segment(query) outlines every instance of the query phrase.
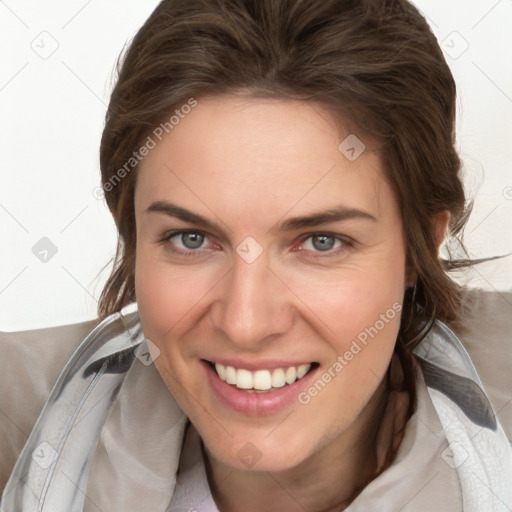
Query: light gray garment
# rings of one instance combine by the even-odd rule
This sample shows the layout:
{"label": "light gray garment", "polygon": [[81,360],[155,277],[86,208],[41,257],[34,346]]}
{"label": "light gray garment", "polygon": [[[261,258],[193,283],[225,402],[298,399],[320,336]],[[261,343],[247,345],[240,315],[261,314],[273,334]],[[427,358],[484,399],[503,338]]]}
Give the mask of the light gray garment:
{"label": "light gray garment", "polygon": [[[82,431],[86,435],[96,432],[99,438],[85,446],[77,446],[91,456],[90,466],[82,465],[81,469],[90,470],[90,475],[82,481],[66,472],[66,456],[59,460],[61,470],[53,473],[54,479],[46,479],[44,471],[32,482],[14,471],[2,502],[6,512],[25,510],[60,510],[56,508],[46,508],[39,491],[46,492],[56,483],[74,495],[76,508],[61,508],[69,512],[80,509],[80,499],[85,511],[110,510],[165,510],[171,500],[186,420],[153,365],[145,366],[144,357],[133,359],[133,349],[143,340],[134,335],[124,356],[102,360],[98,355],[81,363],[96,363],[96,373],[88,374],[89,391],[88,399],[74,403],[80,410],[74,418],[77,422],[69,431],[68,441]],[[19,452],[24,436],[30,429],[30,420],[34,421],[44,398],[70,352],[70,347],[79,343],[78,328],[65,330],[60,328],[2,335],[0,339],[0,413],[0,449],[2,454]],[[475,358],[475,363],[481,372],[496,409],[509,434],[512,430],[511,413],[511,362],[509,313],[512,295],[474,293],[471,307],[467,308],[460,336]],[[7,501],[16,494],[15,489],[27,498],[32,495],[36,508],[8,508]],[[126,324],[119,317],[115,322],[120,339],[105,347],[113,353],[126,345]],[[22,458],[31,465],[32,455],[49,455],[45,450],[33,452],[39,445],[28,444]],[[422,481],[427,486],[418,495],[415,502],[419,507],[421,496],[431,505],[429,487],[437,481]],[[104,421],[101,429],[84,428],[90,420]],[[406,450],[407,437],[414,429],[410,421],[407,434],[399,451]],[[368,494],[373,485],[381,485],[378,478],[366,488],[364,494]],[[7,478],[8,461],[4,469],[1,465],[0,477]],[[383,487],[382,491],[392,495],[392,489]],[[68,460],[75,461],[70,467],[76,466],[76,454]],[[383,510],[382,492],[378,510]],[[52,332],[59,334],[53,339],[48,335]],[[501,319],[502,323],[488,321],[496,318]],[[39,335],[45,343],[36,343]],[[355,507],[362,494],[350,507]],[[77,472],[87,477],[87,471]],[[17,438],[11,434],[21,431]],[[67,380],[61,379],[60,386]],[[449,508],[439,510],[459,510]]]}

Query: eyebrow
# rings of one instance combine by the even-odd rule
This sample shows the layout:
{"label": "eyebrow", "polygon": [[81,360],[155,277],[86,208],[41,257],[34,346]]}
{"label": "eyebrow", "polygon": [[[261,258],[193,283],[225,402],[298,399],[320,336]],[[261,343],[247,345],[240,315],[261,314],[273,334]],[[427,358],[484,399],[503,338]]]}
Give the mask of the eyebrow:
{"label": "eyebrow", "polygon": [[[369,220],[377,223],[377,217],[363,210],[341,206],[312,214],[288,219],[280,224],[279,222],[274,226],[279,231],[289,231],[318,226],[330,223],[356,219]],[[202,216],[177,205],[166,201],[156,201],[146,209],[146,213],[152,212],[163,213],[169,216],[177,218],[185,222],[191,223],[202,227],[206,229],[221,230],[220,225],[216,222],[208,219]]]}
{"label": "eyebrow", "polygon": [[358,209],[341,206],[309,215],[302,216],[288,219],[279,226],[278,222],[278,229],[282,231],[290,231],[304,228],[313,227],[334,222],[338,222],[356,219],[369,220],[377,223],[377,218],[373,215],[366,211]]}
{"label": "eyebrow", "polygon": [[177,218],[185,222],[198,225],[206,229],[215,230],[221,230],[220,225],[216,222],[208,219],[198,214],[196,214],[184,208],[172,203],[165,201],[155,201],[146,209],[146,213],[152,212],[163,213],[169,216]]}

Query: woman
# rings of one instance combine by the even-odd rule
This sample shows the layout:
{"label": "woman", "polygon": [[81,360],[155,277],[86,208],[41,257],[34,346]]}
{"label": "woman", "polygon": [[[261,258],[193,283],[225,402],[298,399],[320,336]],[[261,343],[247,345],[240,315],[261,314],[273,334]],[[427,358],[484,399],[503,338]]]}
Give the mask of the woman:
{"label": "woman", "polygon": [[[11,476],[2,501],[3,510],[124,510],[211,511],[506,510],[512,506],[510,446],[463,346],[445,323],[457,321],[463,294],[447,274],[438,253],[447,232],[456,237],[468,216],[454,145],[455,85],[437,43],[421,14],[406,1],[280,0],[236,1],[163,1],[138,33],[124,57],[108,109],[100,154],[103,188],[120,235],[115,267],[103,291],[99,312],[104,321],[86,339],[63,370]],[[136,303],[137,309],[120,315],[122,308]]]}

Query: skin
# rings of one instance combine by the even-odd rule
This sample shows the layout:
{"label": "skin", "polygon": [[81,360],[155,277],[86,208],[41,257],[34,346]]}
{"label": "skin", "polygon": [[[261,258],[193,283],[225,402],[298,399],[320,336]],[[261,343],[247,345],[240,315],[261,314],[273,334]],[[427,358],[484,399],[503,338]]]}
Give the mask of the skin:
{"label": "skin", "polygon": [[[367,326],[371,326],[394,304],[401,303],[407,285],[403,231],[396,199],[384,176],[380,158],[369,140],[360,135],[367,148],[355,161],[349,161],[337,148],[347,135],[323,107],[294,101],[253,99],[232,96],[199,99],[198,104],[143,160],[138,171],[135,199],[137,235],[136,264],[136,292],[143,333],[161,350],[154,362],[167,386],[204,440],[208,476],[215,500],[223,511],[339,510],[361,485],[373,476],[377,463],[376,434],[385,403],[386,375],[399,328],[399,313],[305,406],[296,401],[275,414],[262,416],[237,413],[224,405],[206,383],[200,359],[214,360],[216,355],[253,361],[281,359],[319,362],[318,376],[327,370]],[[284,231],[280,229],[286,220],[340,207],[362,210],[375,218],[352,218]],[[148,209],[155,201],[167,201],[207,219],[217,227],[204,226]],[[185,249],[179,236],[162,241],[173,229],[206,233],[204,245],[197,249]],[[253,263],[246,263],[235,250],[248,235],[255,239],[263,251]],[[237,454],[247,442],[255,446],[262,458],[249,469]],[[322,252],[313,243],[311,233],[328,233],[337,236],[334,249]]]}

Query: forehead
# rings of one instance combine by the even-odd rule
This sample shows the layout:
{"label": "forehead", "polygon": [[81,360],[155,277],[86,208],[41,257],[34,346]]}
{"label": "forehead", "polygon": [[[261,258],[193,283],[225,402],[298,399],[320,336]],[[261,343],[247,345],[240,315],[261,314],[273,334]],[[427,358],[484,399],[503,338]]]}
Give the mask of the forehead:
{"label": "forehead", "polygon": [[280,218],[288,212],[302,213],[317,209],[341,205],[369,210],[376,216],[393,206],[393,195],[383,176],[379,154],[371,149],[372,142],[362,135],[341,129],[328,110],[320,105],[294,101],[221,97],[199,99],[196,106],[169,129],[139,165],[136,193],[136,209],[145,208],[153,201],[166,199],[186,203],[181,205],[203,214],[238,218],[241,222],[246,216],[254,222],[254,216]]}

